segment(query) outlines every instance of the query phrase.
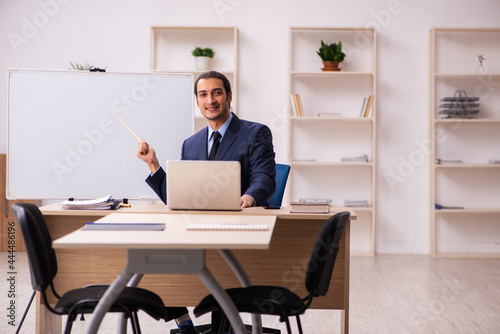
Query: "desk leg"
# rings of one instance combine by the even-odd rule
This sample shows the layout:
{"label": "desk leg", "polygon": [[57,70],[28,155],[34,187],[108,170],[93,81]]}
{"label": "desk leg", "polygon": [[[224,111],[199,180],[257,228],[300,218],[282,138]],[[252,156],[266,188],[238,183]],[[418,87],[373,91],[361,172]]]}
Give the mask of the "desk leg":
{"label": "desk leg", "polygon": [[[221,255],[228,264],[237,277],[240,283],[244,287],[248,287],[252,285],[251,281],[246,272],[232,252],[229,250],[224,250],[220,249],[222,250],[218,250]],[[260,314],[252,314],[252,334],[262,334],[262,322]]]}
{"label": "desk leg", "polygon": [[107,290],[103,296],[100,300],[93,313],[93,316],[86,334],[96,334],[102,320],[109,309],[116,299],[118,297],[132,277],[134,273],[129,271],[127,266]]}
{"label": "desk leg", "polygon": [[203,268],[198,274],[198,276],[213,295],[219,304],[232,325],[233,329],[236,334],[246,334],[246,329],[243,323],[235,306],[227,294],[210,272],[207,268]]}
{"label": "desk leg", "polygon": [[37,291],[36,296],[36,334],[55,333],[62,333],[62,317],[54,314],[49,311],[44,305],[41,297],[40,292]]}

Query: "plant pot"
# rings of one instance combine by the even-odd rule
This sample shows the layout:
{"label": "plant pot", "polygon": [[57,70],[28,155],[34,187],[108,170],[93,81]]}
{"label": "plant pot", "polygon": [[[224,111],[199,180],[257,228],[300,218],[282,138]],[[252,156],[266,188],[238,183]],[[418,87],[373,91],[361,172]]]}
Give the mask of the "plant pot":
{"label": "plant pot", "polygon": [[208,69],[211,58],[203,56],[197,56],[199,57],[195,57],[195,66],[196,70],[206,70]]}
{"label": "plant pot", "polygon": [[327,61],[323,61],[324,68],[322,68],[322,71],[338,71],[342,70],[338,67],[339,63],[338,61],[332,61],[334,62]]}

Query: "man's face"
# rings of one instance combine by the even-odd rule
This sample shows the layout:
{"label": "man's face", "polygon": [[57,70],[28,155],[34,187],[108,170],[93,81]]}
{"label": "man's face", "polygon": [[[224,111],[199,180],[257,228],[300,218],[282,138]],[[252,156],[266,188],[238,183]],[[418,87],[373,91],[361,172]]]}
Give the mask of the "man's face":
{"label": "man's face", "polygon": [[226,94],[222,80],[215,78],[210,78],[206,79],[200,79],[197,84],[197,103],[200,110],[204,117],[211,121],[222,120],[226,120],[229,116],[229,105],[232,99],[232,93]]}

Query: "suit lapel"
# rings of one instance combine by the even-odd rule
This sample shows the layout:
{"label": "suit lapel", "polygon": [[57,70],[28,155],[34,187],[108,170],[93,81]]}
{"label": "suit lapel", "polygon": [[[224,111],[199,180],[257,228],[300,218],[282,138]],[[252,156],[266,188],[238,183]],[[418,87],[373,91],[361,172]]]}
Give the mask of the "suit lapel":
{"label": "suit lapel", "polygon": [[208,127],[209,126],[205,127],[203,131],[201,131],[199,136],[198,137],[198,143],[197,147],[198,147],[196,155],[198,160],[208,160],[207,146],[208,138]]}
{"label": "suit lapel", "polygon": [[221,144],[219,148],[215,157],[215,160],[224,160],[224,157],[229,149],[236,139],[238,135],[239,125],[239,118],[234,114],[233,113],[233,117],[229,126],[221,142]]}

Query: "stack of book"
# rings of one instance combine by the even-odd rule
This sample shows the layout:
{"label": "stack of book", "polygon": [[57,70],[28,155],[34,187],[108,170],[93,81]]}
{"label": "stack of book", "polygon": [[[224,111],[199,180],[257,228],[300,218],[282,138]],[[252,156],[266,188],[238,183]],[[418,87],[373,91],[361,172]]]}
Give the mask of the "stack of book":
{"label": "stack of book", "polygon": [[290,213],[329,213],[330,209],[330,204],[326,201],[322,202],[291,202],[290,205]]}
{"label": "stack of book", "polygon": [[344,206],[347,207],[368,207],[369,205],[368,201],[366,200],[345,200],[344,202]]}
{"label": "stack of book", "polygon": [[85,210],[95,210],[118,209],[123,202],[120,200],[112,199],[110,195],[105,197],[96,199],[81,200],[69,199],[60,203],[64,209]]}

